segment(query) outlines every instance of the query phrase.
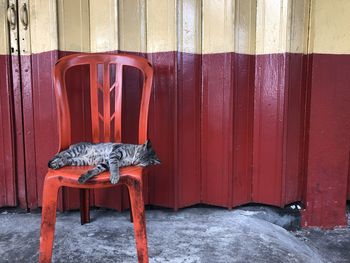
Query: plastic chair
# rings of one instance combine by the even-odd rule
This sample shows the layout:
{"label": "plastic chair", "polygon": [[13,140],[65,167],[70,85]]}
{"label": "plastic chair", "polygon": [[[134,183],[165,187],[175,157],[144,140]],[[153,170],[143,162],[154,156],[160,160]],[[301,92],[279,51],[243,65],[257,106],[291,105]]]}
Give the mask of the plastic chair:
{"label": "plastic chair", "polygon": [[[59,129],[59,152],[69,147],[71,143],[71,119],[66,88],[65,75],[68,69],[81,65],[89,65],[90,71],[91,117],[93,142],[110,141],[112,119],[114,119],[114,138],[116,142],[121,142],[121,114],[122,92],[122,74],[124,65],[136,68],[142,72],[144,77],[139,117],[138,143],[143,144],[147,138],[147,121],[153,74],[153,69],[147,60],[140,57],[129,55],[99,54],[76,54],[61,58],[55,65],[54,74],[54,84],[57,106]],[[49,169],[44,182],[42,209],[42,218],[40,238],[39,263],[51,262],[56,218],[57,198],[59,188],[63,186],[81,188],[81,215],[82,223],[89,222],[89,206],[88,193],[89,189],[107,188],[117,186],[110,183],[108,171],[91,179],[85,184],[78,184],[78,177],[92,167],[84,166],[77,167],[70,166],[55,170]],[[126,167],[120,169],[120,180],[117,185],[123,184],[127,186],[129,192],[137,252],[138,262],[148,262],[148,254],[144,205],[142,187],[142,179],[143,167]],[[115,89],[115,111],[111,115],[110,108],[110,92]],[[99,100],[98,93],[99,88],[103,94],[103,117],[98,111]],[[110,83],[110,67],[113,63],[115,65],[116,83]],[[98,83],[98,65],[103,65],[103,85]],[[100,131],[100,121],[103,121],[103,129]]]}

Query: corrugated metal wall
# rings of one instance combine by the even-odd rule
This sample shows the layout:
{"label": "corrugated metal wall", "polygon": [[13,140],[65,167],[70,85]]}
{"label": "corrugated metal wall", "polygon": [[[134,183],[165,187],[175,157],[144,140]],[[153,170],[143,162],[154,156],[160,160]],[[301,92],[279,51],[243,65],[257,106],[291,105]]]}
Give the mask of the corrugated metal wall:
{"label": "corrugated metal wall", "polygon": [[310,24],[311,29],[309,41],[309,52],[311,53],[309,63],[309,76],[308,117],[308,157],[306,191],[306,210],[303,217],[304,225],[316,225],[325,226],[346,225],[347,221],[344,213],[346,201],[345,199],[350,199],[350,166],[349,162],[350,150],[350,91],[349,87],[350,77],[348,73],[350,69],[350,33],[348,29],[350,25],[350,21],[347,17],[350,10],[350,2],[345,0],[329,1],[312,1],[311,11],[312,17]]}
{"label": "corrugated metal wall", "polygon": [[[26,188],[22,181],[21,163],[1,167],[0,188],[9,192],[0,205],[15,205],[16,198],[25,193],[27,200],[20,201],[20,205],[34,208],[41,205],[42,184],[48,158],[56,151],[57,132],[51,74],[51,70],[57,58],[75,52],[127,52],[147,57],[154,66],[155,76],[150,115],[150,137],[162,161],[162,165],[152,168],[146,180],[146,203],[178,209],[198,202],[228,207],[253,202],[282,206],[301,199],[305,203],[304,224],[328,226],[344,224],[346,195],[349,166],[349,101],[347,69],[350,63],[349,41],[347,13],[350,9],[347,1],[251,0],[222,1],[206,0],[124,0],[116,1],[78,0],[74,1],[62,0],[30,0],[30,53],[20,58],[31,67],[22,71],[21,94],[15,91],[19,81],[4,85],[10,69],[7,42],[1,44],[3,75],[0,79],[1,86],[7,88],[14,100],[2,99],[1,110],[3,121],[7,124],[0,135],[6,142],[11,141],[20,146],[20,136],[15,137],[11,131],[16,125],[20,111],[24,127]],[[72,111],[80,117],[74,124],[76,128],[75,140],[88,140],[90,135],[86,109],[86,70],[82,68],[70,74]],[[124,73],[127,80],[124,98],[130,103],[123,108],[126,119],[123,124],[124,140],[132,141],[135,136],[135,127],[129,120],[135,119],[136,113],[132,106],[138,101],[140,80],[135,72],[127,69]],[[123,189],[94,192],[92,204],[122,209],[127,206],[127,195]],[[61,208],[78,208],[77,191],[65,189],[61,197]],[[23,110],[11,109],[18,99],[23,102]],[[7,36],[6,22],[2,21],[0,34]],[[18,194],[15,190],[14,166],[17,170]],[[14,152],[3,152],[9,155],[14,161]],[[5,0],[0,11],[5,12]],[[325,213],[326,217],[321,220],[320,215]],[[11,169],[10,175],[3,169]]]}
{"label": "corrugated metal wall", "polygon": [[[9,52],[9,34],[6,19],[0,19],[0,94],[0,123],[2,124],[2,128],[0,128],[0,141],[1,145],[0,150],[0,206],[13,206],[17,205],[17,196],[15,176],[15,172],[14,133],[14,126],[12,120],[13,116],[12,97],[10,65]],[[5,17],[7,5],[3,0],[0,4],[0,16],[1,18]]]}

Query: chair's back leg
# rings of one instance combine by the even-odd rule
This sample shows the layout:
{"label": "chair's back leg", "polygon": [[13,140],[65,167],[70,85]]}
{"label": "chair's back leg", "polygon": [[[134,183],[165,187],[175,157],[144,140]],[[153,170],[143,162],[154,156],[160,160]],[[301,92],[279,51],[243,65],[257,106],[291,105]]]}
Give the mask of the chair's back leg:
{"label": "chair's back leg", "polygon": [[90,222],[90,194],[89,189],[80,189],[80,207],[81,221],[81,225],[85,224]]}
{"label": "chair's back leg", "polygon": [[43,193],[42,210],[42,217],[40,237],[39,259],[39,263],[47,263],[51,262],[52,252],[54,239],[54,235],[56,219],[57,199],[59,184],[54,178],[52,179],[47,176],[44,185]]}

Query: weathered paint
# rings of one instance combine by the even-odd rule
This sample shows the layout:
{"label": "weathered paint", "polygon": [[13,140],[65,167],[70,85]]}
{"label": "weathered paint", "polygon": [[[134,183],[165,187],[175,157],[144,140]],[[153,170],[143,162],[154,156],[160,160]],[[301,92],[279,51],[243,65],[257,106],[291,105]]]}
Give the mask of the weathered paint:
{"label": "weathered paint", "polygon": [[[66,149],[71,145],[74,131],[74,120],[79,119],[70,108],[75,102],[68,98],[67,86],[71,85],[66,80],[66,75],[70,68],[87,64],[89,68],[89,87],[91,102],[89,107],[85,107],[84,111],[90,108],[92,139],[94,143],[110,141],[121,142],[121,124],[122,112],[122,87],[123,66],[126,65],[137,69],[142,72],[143,85],[138,117],[134,121],[138,122],[138,133],[137,144],[143,144],[147,138],[147,123],[149,104],[152,87],[153,73],[152,67],[146,59],[137,56],[123,55],[115,56],[111,54],[75,54],[61,59],[55,64],[54,73],[54,86],[57,109],[57,117],[59,125],[59,151]],[[41,229],[39,262],[51,262],[58,195],[59,188],[63,186],[80,189],[84,189],[84,193],[88,194],[89,189],[111,188],[116,186],[110,183],[109,173],[104,173],[84,184],[80,184],[77,180],[79,176],[87,171],[90,167],[78,167],[68,166],[58,170],[48,169],[44,182],[42,224]],[[117,185],[124,185],[128,188],[132,210],[132,215],[137,252],[139,262],[148,262],[148,254],[145,215],[145,207],[143,199],[143,172],[145,168],[139,167],[120,168],[120,179]],[[88,222],[88,203],[82,211],[82,223]],[[111,117],[110,99],[114,96],[115,100],[112,110],[114,118]],[[114,74],[110,74],[110,64],[115,64]],[[101,100],[98,94],[102,85],[103,93]],[[103,114],[102,125],[101,124],[99,114]],[[112,121],[114,123],[113,134],[111,134]],[[89,202],[87,195],[83,202]],[[103,107],[103,113],[100,112]]]}
{"label": "weathered paint", "polygon": [[347,224],[346,215],[346,207],[347,185],[349,173],[349,166],[350,122],[349,118],[350,112],[350,90],[348,86],[350,78],[348,73],[350,69],[350,55],[334,55],[314,54],[312,57],[311,90],[310,102],[309,109],[310,113],[308,152],[308,159],[306,191],[306,209],[303,214],[303,226],[321,226],[326,227],[343,226]]}
{"label": "weathered paint", "polygon": [[[106,188],[115,187],[109,181],[109,173],[104,173],[84,185],[78,183],[77,180],[80,175],[87,171],[80,167],[64,167],[61,171],[49,170],[46,177],[45,177],[41,228],[40,237],[39,262],[42,263],[51,262],[54,238],[58,192],[59,188],[63,186],[77,188],[93,189],[98,188]],[[131,203],[133,211],[134,235],[135,237],[138,262],[143,263],[148,263],[148,251],[146,231],[145,209],[142,194],[142,168],[138,167],[129,167],[127,168],[122,168],[120,172],[120,179],[118,184],[122,184],[128,187],[130,194]]]}
{"label": "weathered paint", "polygon": [[[30,7],[31,15],[39,17],[30,29],[31,43],[31,87],[25,86],[24,92],[33,92],[32,107],[23,115],[29,121],[32,113],[34,125],[24,121],[25,128],[31,127],[35,135],[25,133],[26,141],[35,145],[35,156],[27,157],[35,162],[35,168],[29,168],[29,174],[37,174],[27,180],[28,195],[33,207],[40,205],[41,187],[46,161],[55,150],[56,141],[52,140],[38,152],[48,135],[56,132],[56,124],[52,121],[47,127],[42,124],[55,116],[53,106],[48,101],[42,102],[42,97],[52,99],[51,78],[48,70],[58,57],[74,52],[130,52],[149,58],[155,70],[155,81],[150,114],[150,136],[163,162],[162,166],[151,168],[144,185],[149,191],[145,197],[146,203],[177,208],[201,202],[230,207],[253,201],[281,206],[291,202],[303,200],[306,204],[305,221],[309,225],[334,226],[330,213],[322,222],[316,216],[324,212],[320,208],[320,200],[329,194],[337,204],[330,211],[339,217],[338,225],[343,223],[345,192],[350,199],[350,187],[346,188],[349,169],[348,144],[344,143],[341,154],[334,161],[335,166],[328,165],[329,174],[341,173],[328,192],[321,190],[322,194],[316,195],[314,184],[325,185],[330,183],[313,168],[328,155],[319,153],[320,148],[311,138],[316,138],[320,120],[314,119],[324,108],[338,113],[335,126],[341,123],[345,127],[348,121],[341,105],[347,101],[346,89],[339,92],[345,96],[317,106],[318,95],[315,90],[322,89],[323,94],[331,91],[328,87],[319,88],[321,72],[332,71],[335,62],[347,66],[348,56],[335,56],[331,54],[348,54],[348,22],[346,14],[350,7],[346,0],[330,1],[264,0],[210,1],[191,0],[147,1],[143,0],[107,1],[105,7],[92,0],[72,1],[61,0],[44,2],[36,0]],[[92,194],[91,204],[119,209],[129,206],[126,189]],[[70,99],[75,102],[74,112],[85,116],[84,77],[87,71],[81,68],[69,77],[73,88]],[[126,69],[125,97],[132,105],[139,97],[139,77]],[[64,201],[61,206],[67,209],[79,207],[79,193],[73,190],[63,189]],[[81,122],[77,122],[76,137],[89,139],[89,123],[86,118]],[[128,122],[123,124],[128,141],[135,140],[135,127]],[[329,87],[346,86],[345,79],[329,77]],[[52,14],[57,10],[58,17],[35,12],[38,3]],[[135,118],[133,108],[127,104],[123,109],[129,119]],[[22,99],[21,90],[14,88],[14,99]],[[37,28],[44,23],[49,27],[44,33]],[[31,104],[30,97],[24,97],[24,106]],[[307,111],[310,115],[305,114],[305,105],[307,96],[309,100]],[[321,59],[311,53],[324,53]],[[316,152],[321,158],[312,161]],[[322,209],[332,204],[323,202]],[[329,148],[339,147],[334,142]],[[341,181],[343,187],[337,192],[338,187]],[[56,36],[58,40],[45,41]]]}

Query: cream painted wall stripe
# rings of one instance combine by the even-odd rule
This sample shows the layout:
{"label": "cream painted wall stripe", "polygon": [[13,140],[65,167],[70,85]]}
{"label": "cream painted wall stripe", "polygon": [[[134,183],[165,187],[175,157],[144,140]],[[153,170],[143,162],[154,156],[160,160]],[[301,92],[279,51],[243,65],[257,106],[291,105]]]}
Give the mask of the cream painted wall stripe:
{"label": "cream painted wall stripe", "polygon": [[[235,52],[245,54],[265,54],[291,52],[296,53],[313,53],[350,54],[350,20],[348,15],[350,11],[350,0],[344,0],[184,0],[105,0],[103,6],[99,0],[29,0],[30,23],[29,27],[31,52],[38,53],[53,50],[85,52],[99,52],[120,50],[138,52],[153,52],[178,51],[201,54],[206,54],[228,52]],[[6,18],[7,0],[0,0],[0,54],[9,54],[8,35],[8,26]],[[308,16],[311,5],[311,17]]]}
{"label": "cream painted wall stripe", "polygon": [[235,52],[243,54],[255,54],[256,42],[256,7],[257,5],[256,0],[252,1],[242,0],[236,0],[235,5],[235,23],[234,21],[235,27],[235,42],[234,44],[235,48]]}
{"label": "cream painted wall stripe", "polygon": [[190,53],[200,54],[202,51],[202,41],[201,37],[202,29],[201,25],[202,25],[201,0],[179,0],[177,8],[177,37],[177,50],[181,52]]}
{"label": "cream painted wall stripe", "polygon": [[90,0],[90,52],[101,52],[119,49],[118,40],[118,12],[117,5],[115,0],[104,0],[102,5],[101,0]]}
{"label": "cream painted wall stripe", "polygon": [[58,50],[57,15],[57,6],[55,0],[28,0],[29,6],[29,25],[30,43],[27,44],[29,53],[30,52],[29,47],[32,53],[37,53],[54,50]]}
{"label": "cream painted wall stripe", "polygon": [[59,38],[58,45],[59,50],[66,51],[90,52],[90,23],[89,0],[57,0],[58,8],[58,34]]}
{"label": "cream painted wall stripe", "polygon": [[308,51],[309,18],[310,4],[310,0],[300,1],[302,0],[292,0],[288,10],[289,14],[289,32],[287,32],[287,37],[288,37],[287,41],[289,46],[287,46],[287,50],[292,53],[302,53],[306,54]]}
{"label": "cream painted wall stripe", "polygon": [[202,8],[202,15],[203,19],[202,24],[202,53],[211,53],[234,52],[234,1],[228,0],[203,0]]}
{"label": "cream painted wall stripe", "polygon": [[147,18],[146,24],[147,34],[147,52],[160,52],[173,51],[177,49],[176,22],[176,0],[149,0],[146,2]]}
{"label": "cream painted wall stripe", "polygon": [[350,0],[311,0],[312,3],[311,8],[311,19],[310,46],[309,53],[320,53],[343,54],[350,54]]}
{"label": "cream painted wall stripe", "polygon": [[135,52],[147,52],[146,19],[146,0],[119,0],[119,46],[120,50]]}
{"label": "cream painted wall stripe", "polygon": [[8,55],[10,52],[9,41],[8,36],[9,32],[8,32],[7,13],[7,7],[8,9],[7,1],[1,0],[0,1],[0,55]]}
{"label": "cream painted wall stripe", "polygon": [[276,0],[258,0],[257,3],[256,33],[256,47],[255,54],[283,53],[287,51],[287,32],[289,32],[288,27],[290,26],[288,16],[288,9],[290,1],[286,0],[274,1]]}

